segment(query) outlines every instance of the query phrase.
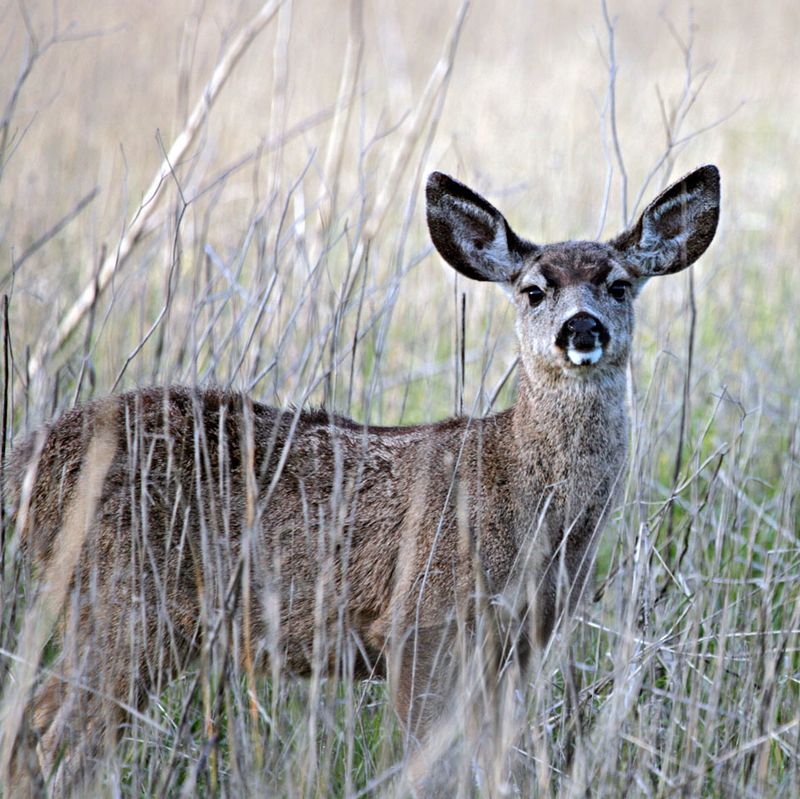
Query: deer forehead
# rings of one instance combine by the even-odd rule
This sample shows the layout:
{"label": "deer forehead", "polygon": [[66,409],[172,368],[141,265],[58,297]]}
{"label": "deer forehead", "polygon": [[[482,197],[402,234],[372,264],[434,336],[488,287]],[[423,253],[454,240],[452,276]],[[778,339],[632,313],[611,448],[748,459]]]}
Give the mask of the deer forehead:
{"label": "deer forehead", "polygon": [[630,279],[631,275],[618,253],[610,246],[602,243],[589,241],[569,241],[539,247],[526,264],[520,276],[522,282],[538,278],[544,280],[549,287],[560,288],[585,284],[602,285],[618,279]]}

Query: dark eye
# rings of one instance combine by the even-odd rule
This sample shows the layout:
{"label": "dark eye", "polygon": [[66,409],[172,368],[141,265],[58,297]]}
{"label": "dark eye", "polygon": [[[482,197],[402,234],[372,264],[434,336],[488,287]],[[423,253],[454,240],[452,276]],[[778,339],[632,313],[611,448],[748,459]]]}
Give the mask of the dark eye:
{"label": "dark eye", "polygon": [[609,286],[608,290],[611,297],[620,302],[624,301],[626,298],[628,290],[631,284],[626,281],[619,280],[614,282]]}
{"label": "dark eye", "polygon": [[534,285],[524,290],[528,297],[531,307],[536,307],[545,299],[545,292],[537,286]]}

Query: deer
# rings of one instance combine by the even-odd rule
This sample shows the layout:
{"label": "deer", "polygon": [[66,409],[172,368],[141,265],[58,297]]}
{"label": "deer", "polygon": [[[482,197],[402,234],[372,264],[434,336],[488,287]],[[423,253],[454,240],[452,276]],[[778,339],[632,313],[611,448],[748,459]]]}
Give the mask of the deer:
{"label": "deer", "polygon": [[646,206],[633,226],[609,241],[569,241],[540,245],[519,237],[495,206],[462,183],[436,171],[426,180],[427,224],[433,244],[446,263],[468,279],[499,284],[515,308],[519,363],[517,396],[510,408],[485,416],[463,416],[407,427],[366,426],[324,409],[274,408],[220,387],[149,386],[78,405],[15,446],[5,465],[7,501],[16,509],[17,531],[26,560],[32,563],[63,647],[57,667],[38,680],[26,711],[28,735],[36,756],[11,758],[10,771],[33,770],[59,796],[76,790],[131,716],[167,680],[187,669],[224,617],[234,618],[242,642],[237,651],[257,673],[274,670],[302,676],[322,667],[353,678],[388,677],[396,715],[409,736],[422,745],[453,699],[448,655],[458,629],[475,628],[480,601],[499,609],[499,657],[514,657],[523,664],[549,641],[590,584],[597,541],[621,493],[629,434],[626,394],[636,298],[647,281],[686,269],[704,253],[716,233],[721,181],[717,167],[706,164],[673,183]]}

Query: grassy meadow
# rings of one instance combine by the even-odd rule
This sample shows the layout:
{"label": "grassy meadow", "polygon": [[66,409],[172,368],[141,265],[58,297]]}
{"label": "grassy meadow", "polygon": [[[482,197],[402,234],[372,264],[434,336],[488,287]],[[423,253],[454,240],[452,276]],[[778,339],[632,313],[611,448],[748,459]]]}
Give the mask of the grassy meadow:
{"label": "grassy meadow", "polygon": [[[564,633],[539,658],[529,684],[513,698],[513,731],[496,763],[475,765],[465,753],[460,788],[464,796],[788,797],[800,795],[800,353],[798,233],[800,150],[800,5],[776,0],[767,13],[752,3],[609,0],[606,19],[602,2],[479,2],[381,0],[280,3],[234,65],[223,59],[261,6],[255,2],[3,2],[0,11],[0,268],[3,298],[3,453],[20,436],[78,402],[134,386],[171,383],[231,385],[270,405],[322,406],[372,424],[409,424],[506,407],[513,401],[516,357],[512,310],[499,289],[459,278],[431,248],[424,220],[424,179],[435,168],[467,182],[501,209],[518,232],[538,242],[614,236],[669,181],[705,162],[722,171],[722,216],[716,239],[693,270],[651,282],[638,302],[637,336],[630,376],[632,435],[625,498],[602,537],[594,589]],[[259,676],[255,685],[219,639],[182,678],[169,683],[132,722],[92,789],[99,796],[403,796],[404,741],[383,683]],[[12,522],[3,516],[0,596],[0,711],[16,693],[21,634],[35,595]],[[193,114],[213,77],[225,73],[206,113]],[[58,650],[47,646],[37,669],[57,664]]]}

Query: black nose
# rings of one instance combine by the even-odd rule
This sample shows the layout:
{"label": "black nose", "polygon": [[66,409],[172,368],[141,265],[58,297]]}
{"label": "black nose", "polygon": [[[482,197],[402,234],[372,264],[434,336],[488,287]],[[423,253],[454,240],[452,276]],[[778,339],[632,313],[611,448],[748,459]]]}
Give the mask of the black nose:
{"label": "black nose", "polygon": [[579,313],[569,319],[566,323],[567,330],[572,334],[591,334],[598,333],[601,327],[599,321],[594,317],[587,313]]}
{"label": "black nose", "polygon": [[605,347],[610,337],[608,332],[599,319],[586,312],[579,312],[567,320],[562,326],[556,338],[556,345],[564,350],[571,348],[582,351],[592,351],[599,345]]}

